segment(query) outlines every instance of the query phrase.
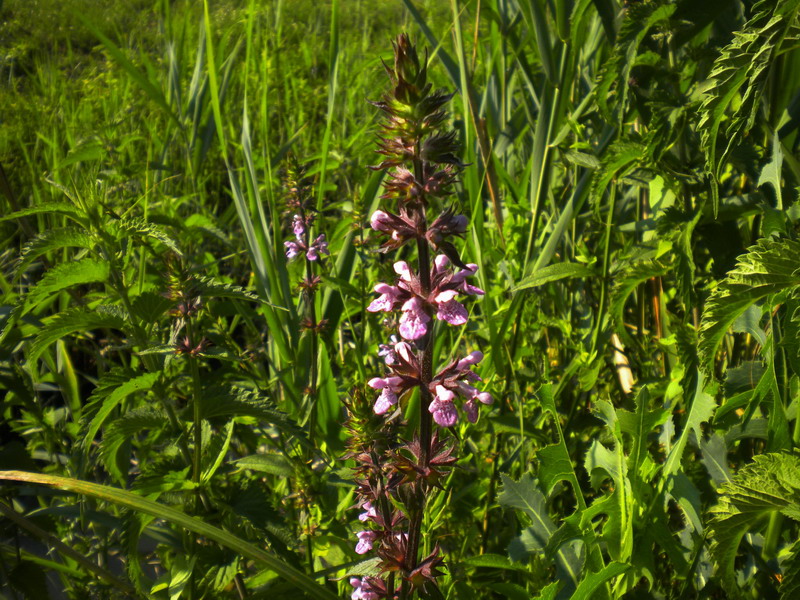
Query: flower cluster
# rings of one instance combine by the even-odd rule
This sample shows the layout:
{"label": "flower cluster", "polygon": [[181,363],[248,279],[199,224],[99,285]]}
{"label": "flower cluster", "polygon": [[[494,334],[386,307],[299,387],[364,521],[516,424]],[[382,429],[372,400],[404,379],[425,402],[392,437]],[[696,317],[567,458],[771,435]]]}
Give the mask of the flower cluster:
{"label": "flower cluster", "polygon": [[[493,397],[487,392],[481,392],[471,384],[482,380],[471,368],[483,359],[483,352],[473,351],[465,357],[449,364],[430,381],[426,386],[434,398],[428,408],[435,422],[442,427],[452,427],[457,421],[456,398],[460,396],[465,400],[462,408],[470,422],[475,423],[478,418],[478,407],[480,403],[488,405],[493,404]],[[374,414],[383,415],[398,403],[398,399],[407,391],[421,385],[420,365],[409,344],[403,340],[390,345],[381,345],[379,353],[383,358],[390,372],[387,376],[373,378],[367,383],[371,388],[381,391],[373,406]]]}
{"label": "flower cluster", "polygon": [[419,277],[412,272],[405,261],[395,262],[394,269],[399,276],[397,285],[393,286],[383,283],[377,284],[373,289],[381,295],[369,305],[367,310],[373,312],[383,311],[388,312],[399,308],[402,312],[399,325],[399,334],[407,340],[417,340],[427,334],[431,318],[429,313],[435,312],[436,318],[452,325],[464,325],[468,319],[468,314],[463,305],[456,300],[459,293],[471,295],[484,295],[483,290],[467,283],[466,278],[476,273],[479,267],[473,263],[454,273],[446,267],[451,263],[446,255],[440,255],[435,258],[434,266],[430,274],[430,290],[426,293],[421,284]]}
{"label": "flower cluster", "polygon": [[324,234],[321,234],[309,243],[307,233],[307,222],[308,218],[305,219],[296,213],[293,217],[293,231],[295,235],[295,241],[285,241],[286,255],[289,260],[293,259],[301,253],[305,253],[307,261],[315,261],[319,259],[320,254],[329,255],[328,245]]}

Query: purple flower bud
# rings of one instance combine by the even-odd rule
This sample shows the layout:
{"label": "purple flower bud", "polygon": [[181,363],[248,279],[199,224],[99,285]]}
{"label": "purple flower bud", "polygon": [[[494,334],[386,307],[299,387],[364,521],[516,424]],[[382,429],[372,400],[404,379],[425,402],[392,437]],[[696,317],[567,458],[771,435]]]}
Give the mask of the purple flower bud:
{"label": "purple flower bud", "polygon": [[373,213],[370,222],[372,229],[387,233],[393,233],[394,230],[389,219],[389,215],[383,211],[378,210]]}
{"label": "purple flower bud", "polygon": [[482,360],[484,356],[482,352],[478,351],[474,351],[459,361],[456,368],[460,371],[468,370],[470,366],[477,364]]}
{"label": "purple flower bud", "polygon": [[448,224],[450,229],[455,233],[465,233],[467,229],[469,222],[468,218],[464,215],[454,215]]}
{"label": "purple flower bud", "polygon": [[293,232],[299,241],[305,233],[306,229],[304,220],[300,215],[296,214],[293,217],[292,228],[293,226]]}

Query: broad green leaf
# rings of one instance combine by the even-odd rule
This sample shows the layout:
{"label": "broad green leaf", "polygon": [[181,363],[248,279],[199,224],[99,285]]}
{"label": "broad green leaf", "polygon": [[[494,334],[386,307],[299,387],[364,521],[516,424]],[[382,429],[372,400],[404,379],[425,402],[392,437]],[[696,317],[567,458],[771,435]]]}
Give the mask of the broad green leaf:
{"label": "broad green leaf", "polygon": [[16,211],[0,217],[0,222],[40,214],[51,214],[65,216],[83,224],[85,215],[73,205],[66,202],[46,202],[40,204]]}
{"label": "broad green leaf", "polygon": [[0,471],[0,480],[17,481],[50,486],[55,488],[93,497],[168,521],[217,543],[271,569],[286,581],[316,600],[338,600],[338,596],[317,583],[300,571],[231,533],[210,525],[199,518],[190,516],[174,508],[147,499],[130,492],[111,487],[64,477],[15,471]]}
{"label": "broad green leaf", "polygon": [[[547,511],[545,496],[540,492],[534,479],[528,474],[523,475],[517,483],[504,474],[500,474],[503,487],[497,501],[502,505],[520,510],[528,516],[532,523],[515,542],[525,548],[525,552],[544,551],[556,528]],[[556,558],[558,565],[573,583],[577,584],[582,565],[578,555],[571,546],[562,546],[556,550]]]}

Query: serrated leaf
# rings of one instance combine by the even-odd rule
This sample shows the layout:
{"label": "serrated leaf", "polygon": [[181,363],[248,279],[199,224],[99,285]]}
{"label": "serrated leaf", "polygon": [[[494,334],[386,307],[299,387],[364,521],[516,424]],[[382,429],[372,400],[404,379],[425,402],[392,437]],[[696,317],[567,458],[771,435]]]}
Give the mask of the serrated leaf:
{"label": "serrated leaf", "polygon": [[716,350],[727,331],[740,315],[756,302],[768,296],[800,285],[800,274],[798,270],[796,257],[800,255],[800,242],[786,239],[777,240],[769,239],[762,239],[737,261],[737,266],[713,292],[706,303],[701,322],[699,337],[699,353],[702,364],[707,370],[711,370]]}
{"label": "serrated leaf", "polygon": [[[501,505],[520,510],[530,518],[532,525],[525,530],[522,535],[516,542],[524,547],[526,551],[542,551],[547,547],[550,537],[557,530],[547,511],[546,500],[543,494],[539,490],[535,480],[530,474],[524,474],[517,483],[504,474],[500,474],[503,486],[498,500]],[[573,583],[577,584],[583,562],[572,546],[563,546],[556,549],[556,560],[560,569],[565,573]]]}
{"label": "serrated leaf", "polygon": [[158,431],[168,419],[163,411],[147,407],[141,407],[129,411],[112,421],[106,429],[100,445],[100,455],[107,470],[119,481],[126,481],[130,459],[124,460],[118,454],[120,449],[142,432]]}
{"label": "serrated leaf", "polygon": [[53,250],[69,247],[76,247],[90,249],[94,247],[95,243],[93,236],[84,230],[69,227],[46,230],[39,234],[32,240],[25,245],[20,254],[19,262],[16,268],[14,280],[18,280],[33,262],[43,255]]}
{"label": "serrated leaf", "polygon": [[95,311],[81,307],[72,309],[58,314],[46,323],[36,336],[28,351],[28,364],[36,363],[40,356],[52,343],[77,331],[103,328],[116,329],[123,332],[126,328],[126,322],[120,311],[111,306],[100,306]]}
{"label": "serrated leaf", "polygon": [[626,267],[614,277],[615,282],[610,295],[609,310],[620,334],[627,336],[624,314],[625,304],[631,293],[642,283],[656,277],[662,277],[669,273],[669,266],[661,261],[652,260],[633,263]]}
{"label": "serrated leaf", "polygon": [[663,474],[665,478],[677,472],[680,466],[684,451],[689,438],[690,431],[694,432],[697,440],[702,439],[701,423],[708,421],[712,416],[716,407],[715,399],[704,390],[705,379],[702,373],[698,372],[694,396],[691,405],[688,409],[687,418],[684,424],[681,434],[669,453],[663,467]]}
{"label": "serrated leaf", "polygon": [[[719,175],[722,167],[732,151],[750,128],[755,117],[771,65],[783,39],[794,22],[799,0],[789,0],[784,2],[760,3],[742,30],[735,32],[733,38],[718,56],[709,76],[713,84],[705,90],[703,101],[699,110],[700,118],[698,129],[701,134],[701,144],[706,157],[706,168],[710,176],[714,214],[719,212]],[[717,153],[718,136],[724,122],[725,147],[721,154]]]}
{"label": "serrated leaf", "polygon": [[16,211],[0,217],[0,222],[40,214],[55,214],[69,217],[83,225],[84,213],[71,204],[64,202],[48,202]]}
{"label": "serrated leaf", "polygon": [[746,534],[766,522],[771,514],[778,512],[800,522],[800,458],[790,453],[755,455],[753,463],[744,466],[734,475],[733,480],[720,488],[720,501],[711,511],[710,534],[711,543],[710,551],[718,566],[722,585],[732,596],[740,595],[734,565],[741,540]]}
{"label": "serrated leaf", "polygon": [[781,564],[783,576],[779,589],[781,596],[781,600],[794,600],[800,596],[800,539],[792,547],[790,551],[790,557],[784,560]]}
{"label": "serrated leaf", "polygon": [[700,439],[700,448],[702,456],[701,461],[705,466],[708,473],[714,483],[718,486],[731,481],[731,472],[728,463],[727,453],[728,452],[724,437],[716,432],[707,440]]}
{"label": "serrated leaf", "polygon": [[98,432],[113,411],[124,399],[133,394],[151,389],[161,375],[161,371],[144,373],[137,373],[129,370],[115,369],[103,375],[89,399],[85,415],[85,432],[83,436],[82,444],[84,451],[88,450]]}
{"label": "serrated leaf", "polygon": [[595,597],[595,592],[606,582],[626,572],[631,566],[627,564],[618,562],[612,562],[596,573],[589,573],[584,577],[571,597],[571,600],[590,600]]}
{"label": "serrated leaf", "polygon": [[111,222],[118,231],[128,235],[154,239],[160,242],[178,255],[182,255],[177,244],[162,228],[155,224],[138,217],[126,217]]}
{"label": "serrated leaf", "polygon": [[88,257],[76,261],[60,263],[48,270],[42,278],[29,291],[24,300],[21,316],[28,312],[45,299],[65,289],[78,285],[106,282],[109,275],[109,265],[105,260]]}

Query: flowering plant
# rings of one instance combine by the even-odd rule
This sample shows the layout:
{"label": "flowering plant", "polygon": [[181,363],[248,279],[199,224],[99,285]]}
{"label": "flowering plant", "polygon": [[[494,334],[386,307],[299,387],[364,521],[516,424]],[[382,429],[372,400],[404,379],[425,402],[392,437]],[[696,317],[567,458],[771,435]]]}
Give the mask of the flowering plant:
{"label": "flowering plant", "polygon": [[[368,386],[378,392],[370,411],[382,417],[387,436],[368,435],[363,427],[369,415],[351,416],[351,450],[348,456],[355,459],[361,520],[369,527],[357,533],[356,553],[364,554],[374,550],[379,557],[382,576],[352,577],[352,599],[409,598],[417,592],[432,593],[444,561],[438,543],[420,559],[422,517],[429,492],[456,461],[453,444],[432,430],[432,423],[447,429],[458,423],[457,397],[464,400],[461,407],[470,422],[477,422],[479,404],[492,404],[492,395],[473,386],[482,379],[472,369],[484,356],[476,350],[434,372],[433,345],[437,320],[453,326],[464,326],[470,317],[463,298],[485,294],[467,280],[478,272],[478,264],[464,264],[452,240],[467,232],[468,218],[441,204],[450,195],[458,170],[465,166],[457,158],[456,132],[443,130],[447,115],[443,108],[452,95],[436,90],[427,81],[427,60],[421,61],[407,35],[400,35],[394,43],[394,68],[384,64],[393,88],[375,105],[387,115],[380,132],[381,163],[374,168],[389,171],[382,200],[395,203],[395,211],[377,210],[370,218],[371,229],[387,237],[379,251],[391,252],[410,242],[416,245],[416,264],[401,260],[394,263],[395,282],[374,285],[377,296],[366,309],[371,312],[400,312],[397,335],[378,349],[388,372],[369,380]],[[420,409],[418,430],[412,440],[403,444],[389,443],[400,417],[402,399],[417,389]],[[429,213],[438,208],[439,216],[429,222]]]}

